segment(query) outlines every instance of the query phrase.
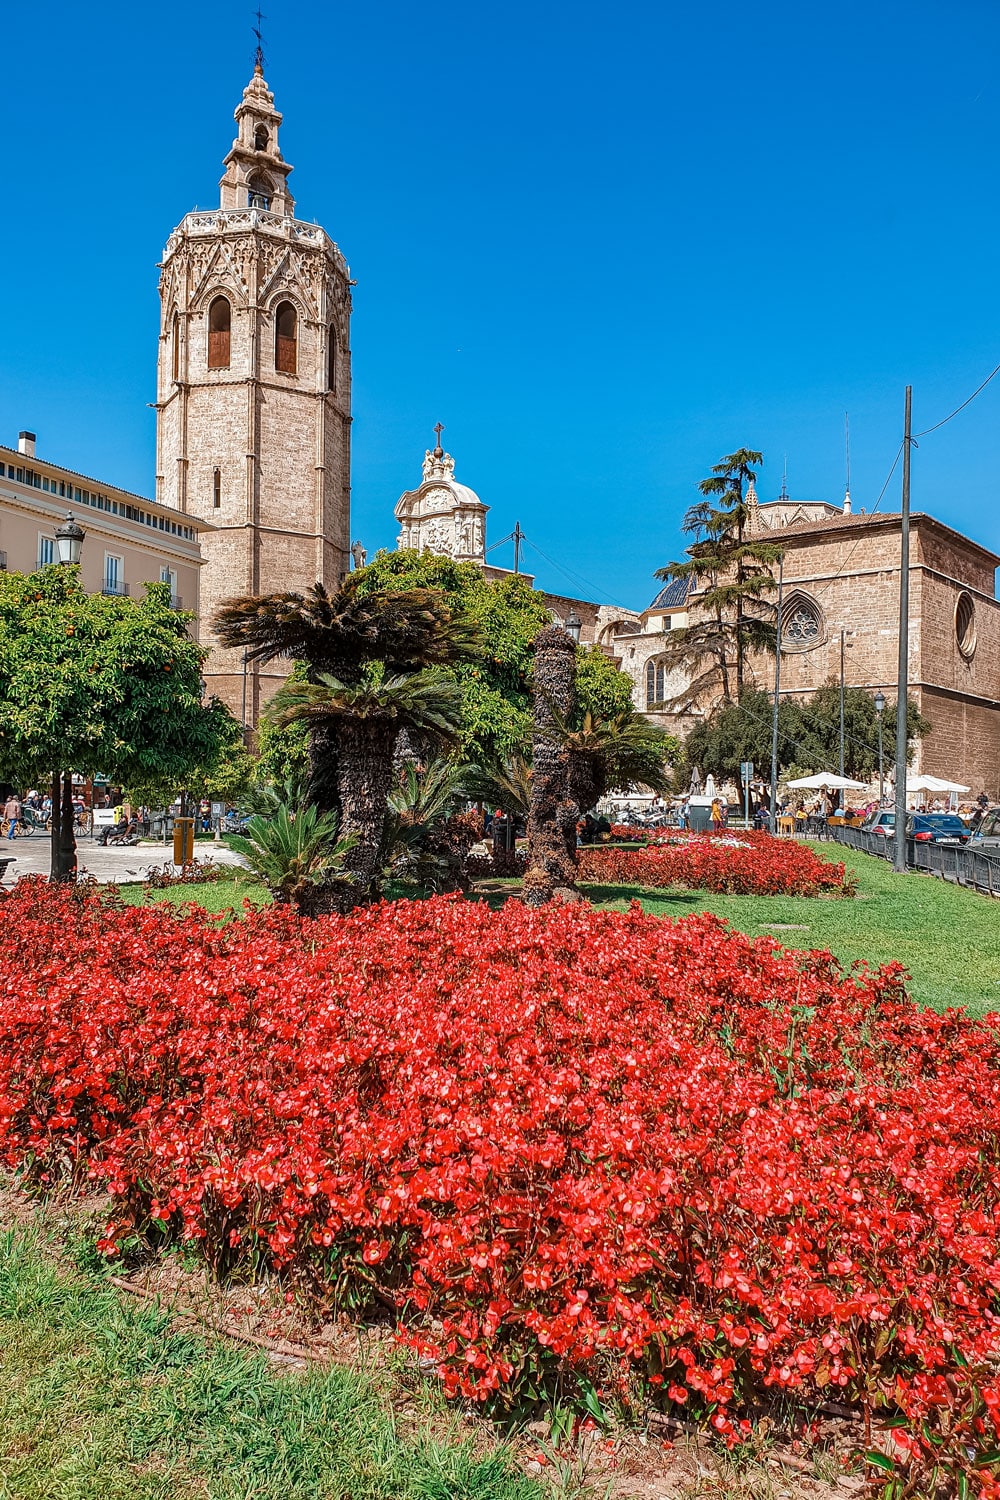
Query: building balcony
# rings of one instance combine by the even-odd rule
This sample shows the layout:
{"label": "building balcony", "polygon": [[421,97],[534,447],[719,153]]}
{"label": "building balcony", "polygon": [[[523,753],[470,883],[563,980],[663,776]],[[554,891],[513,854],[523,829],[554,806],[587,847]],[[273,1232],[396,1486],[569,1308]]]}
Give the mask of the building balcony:
{"label": "building balcony", "polygon": [[104,596],[119,597],[127,597],[129,592],[128,585],[124,581],[106,578],[103,582],[102,587],[102,592]]}
{"label": "building balcony", "polygon": [[0,551],[0,571],[7,571],[7,555],[5,551]]}

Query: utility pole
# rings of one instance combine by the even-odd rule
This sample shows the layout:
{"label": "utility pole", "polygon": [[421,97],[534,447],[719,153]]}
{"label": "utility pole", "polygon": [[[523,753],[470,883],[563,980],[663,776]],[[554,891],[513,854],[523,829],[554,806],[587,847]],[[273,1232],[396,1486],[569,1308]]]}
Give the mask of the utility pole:
{"label": "utility pole", "polygon": [[517,575],[519,571],[520,548],[521,542],[525,539],[525,535],[520,527],[519,522],[516,522],[513,534],[514,548],[514,574]]}
{"label": "utility pole", "polygon": [[775,681],[772,721],[771,768],[770,785],[770,832],[774,835],[776,828],[776,812],[778,765],[778,739],[780,688],[781,631],[782,623],[783,565],[783,554],[779,561],[778,599],[777,603]]}
{"label": "utility pole", "polygon": [[906,871],[906,787],[907,753],[909,567],[910,481],[912,387],[907,385],[905,395],[902,484],[901,528],[900,600],[899,607],[896,745],[895,780],[894,869],[898,872]]}
{"label": "utility pole", "polygon": [[[840,630],[840,685],[839,708],[839,774],[842,780],[845,775],[845,629]],[[842,805],[846,806],[846,800]]]}

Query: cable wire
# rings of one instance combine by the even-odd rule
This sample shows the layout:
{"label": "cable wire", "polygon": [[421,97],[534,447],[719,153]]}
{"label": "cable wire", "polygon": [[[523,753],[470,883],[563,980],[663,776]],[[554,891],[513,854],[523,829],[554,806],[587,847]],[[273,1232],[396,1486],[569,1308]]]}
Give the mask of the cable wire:
{"label": "cable wire", "polygon": [[990,374],[975,391],[946,417],[932,426],[911,436],[914,440],[932,433],[948,423],[963,410],[978,396],[1000,371],[999,363]]}

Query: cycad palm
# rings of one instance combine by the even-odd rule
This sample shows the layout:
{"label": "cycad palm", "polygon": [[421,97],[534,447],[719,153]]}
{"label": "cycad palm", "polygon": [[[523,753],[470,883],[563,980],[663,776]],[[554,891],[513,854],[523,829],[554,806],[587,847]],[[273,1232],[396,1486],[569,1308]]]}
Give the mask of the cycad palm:
{"label": "cycad palm", "polygon": [[672,780],[668,762],[678,749],[676,738],[630,709],[608,719],[587,710],[579,729],[571,729],[555,714],[557,730],[570,755],[570,795],[582,813],[592,808],[608,790],[640,784],[659,794],[669,790]]}
{"label": "cycad palm", "polygon": [[329,891],[332,885],[349,881],[350,877],[343,864],[355,841],[350,837],[337,838],[337,820],[333,814],[321,814],[311,805],[300,806],[295,812],[282,803],[268,817],[256,815],[250,819],[243,835],[231,835],[228,842],[264,880],[279,903],[292,903],[308,915],[322,902],[321,893]]}
{"label": "cycad palm", "polygon": [[461,698],[457,682],[439,669],[433,669],[382,678],[373,670],[361,683],[347,684],[325,671],[315,672],[313,682],[288,682],[273,699],[268,710],[280,722],[306,721],[312,736],[329,736],[336,745],[336,791],[341,812],[340,833],[355,840],[344,864],[354,875],[355,888],[349,895],[334,893],[336,905],[349,905],[369,900],[377,892],[388,795],[392,784],[394,749],[403,728],[426,741],[448,746],[458,741]]}

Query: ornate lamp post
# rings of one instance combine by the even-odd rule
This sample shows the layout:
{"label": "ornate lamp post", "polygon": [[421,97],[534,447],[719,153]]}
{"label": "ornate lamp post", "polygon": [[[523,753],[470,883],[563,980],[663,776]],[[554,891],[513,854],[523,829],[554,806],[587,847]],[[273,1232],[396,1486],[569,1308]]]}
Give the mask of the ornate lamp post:
{"label": "ornate lamp post", "polygon": [[582,626],[582,622],[572,606],[565,623],[565,629],[574,643],[579,644]]}
{"label": "ornate lamp post", "polygon": [[[74,834],[73,782],[71,770],[53,772],[51,798],[51,865],[52,879],[75,883],[77,872],[76,848]],[[62,525],[56,529],[55,535],[59,565],[74,566],[79,564],[86,532],[69,512]]]}
{"label": "ornate lamp post", "polygon": [[884,800],[883,753],[883,734],[882,717],[886,704],[885,695],[880,691],[875,695],[874,704],[877,717],[879,752],[879,802],[881,807]]}

